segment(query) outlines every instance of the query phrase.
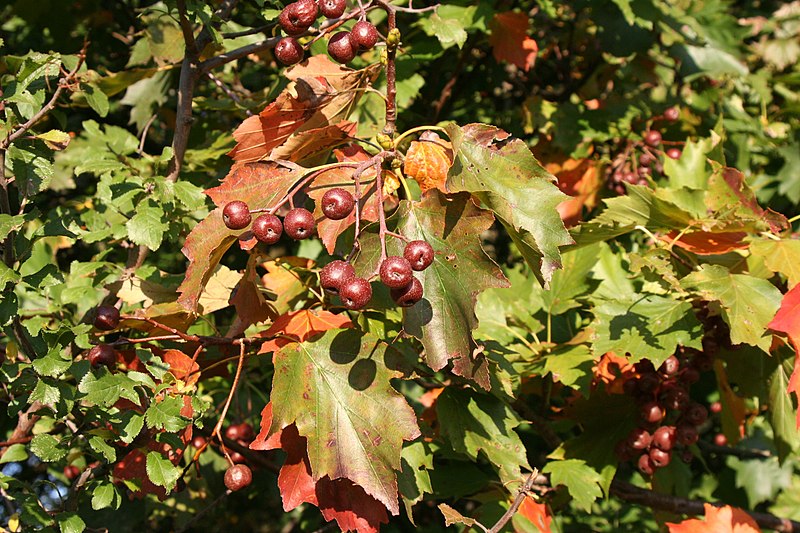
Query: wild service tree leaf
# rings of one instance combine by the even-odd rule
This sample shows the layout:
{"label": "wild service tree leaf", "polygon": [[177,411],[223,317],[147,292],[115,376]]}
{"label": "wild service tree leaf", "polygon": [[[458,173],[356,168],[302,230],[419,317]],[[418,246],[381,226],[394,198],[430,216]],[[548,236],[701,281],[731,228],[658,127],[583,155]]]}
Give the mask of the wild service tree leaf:
{"label": "wild service tree leaf", "polygon": [[760,533],[760,529],[755,520],[741,509],[728,506],[717,507],[704,502],[705,520],[695,519],[688,519],[678,523],[666,523],[670,533],[698,533],[711,531],[721,533]]}
{"label": "wild service tree leaf", "polygon": [[788,280],[790,288],[800,283],[800,240],[796,239],[783,239],[779,240],[767,239],[759,239],[751,241],[750,250],[752,255],[763,258],[765,265],[770,271],[783,274]]}
{"label": "wild service tree leaf", "polygon": [[300,434],[310,440],[308,452],[314,480],[327,476],[331,479],[347,478],[363,488],[367,493],[383,503],[392,514],[398,514],[396,471],[400,469],[401,448],[404,440],[412,440],[420,434],[415,414],[404,398],[391,387],[390,379],[399,375],[394,358],[399,355],[375,337],[350,330],[332,330],[313,342],[294,343],[283,348],[274,355],[275,373],[271,397],[274,417],[269,432],[273,433],[295,422]]}
{"label": "wild service tree leaf", "polygon": [[186,276],[178,289],[181,294],[177,302],[189,312],[196,312],[200,296],[205,286],[225,252],[237,239],[237,234],[225,226],[222,217],[222,208],[228,201],[239,200],[244,201],[252,209],[260,209],[270,207],[286,194],[298,178],[297,172],[271,163],[248,163],[235,165],[220,186],[207,190],[206,193],[218,207],[213,211],[191,231],[185,242],[182,251],[189,260]]}
{"label": "wild service tree leaf", "polygon": [[651,360],[656,368],[680,346],[702,349],[701,341],[703,330],[701,323],[697,319],[689,302],[678,300],[668,296],[632,293],[615,300],[599,301],[594,309],[595,318],[592,324],[594,331],[592,336],[594,353],[598,357],[609,351],[622,355],[628,354],[631,361],[635,362],[643,358]]}
{"label": "wild service tree leaf", "polygon": [[451,124],[446,129],[454,148],[454,159],[446,185],[448,190],[454,192],[465,191],[475,194],[483,204],[494,212],[518,245],[527,248],[526,259],[539,258],[530,264],[534,271],[540,271],[545,282],[549,282],[553,272],[562,266],[559,247],[573,242],[562,222],[556,206],[568,198],[554,183],[556,179],[541,166],[524,143],[520,139],[509,140],[509,134],[493,126],[481,124],[472,124],[462,127]]}
{"label": "wild service tree leaf", "polygon": [[[428,365],[435,370],[442,369],[452,358],[455,373],[474,379],[485,388],[489,388],[485,362],[472,358],[476,346],[471,333],[478,324],[475,313],[476,297],[483,290],[493,287],[507,287],[508,283],[501,270],[484,252],[480,244],[480,234],[490,227],[493,217],[490,213],[477,207],[468,194],[446,196],[433,189],[423,195],[419,203],[402,202],[397,214],[397,231],[411,240],[419,239],[428,242],[436,252],[433,264],[421,273],[415,273],[422,283],[424,291],[423,300],[412,307],[404,310],[404,327],[407,332],[422,340]],[[403,242],[391,238],[389,254],[402,255]],[[379,250],[378,246],[364,243],[364,250]],[[367,260],[368,268],[375,268],[375,261]]]}
{"label": "wild service tree leaf", "polygon": [[429,135],[422,134],[419,141],[411,142],[405,155],[403,171],[406,175],[417,181],[423,193],[432,188],[436,188],[445,191],[445,184],[448,172],[452,162],[452,145],[447,141],[439,138],[437,134],[428,131]]}
{"label": "wild service tree leaf", "polygon": [[530,469],[526,457],[525,447],[514,430],[520,422],[515,412],[504,402],[496,397],[466,389],[447,388],[437,397],[436,410],[442,435],[456,452],[465,454],[475,461],[481,453],[498,469],[502,483],[517,482],[521,480],[521,468]]}
{"label": "wild service tree leaf", "polygon": [[538,45],[536,41],[527,35],[530,27],[531,18],[524,12],[508,11],[495,14],[490,24],[491,33],[489,39],[494,58],[498,61],[507,61],[527,72],[533,67],[538,53]]}
{"label": "wild service tree leaf", "polygon": [[589,512],[594,501],[603,494],[600,487],[601,477],[595,470],[586,465],[585,461],[573,459],[548,462],[542,470],[543,474],[549,472],[552,486],[564,485],[579,508]]}
{"label": "wild service tree leaf", "polygon": [[685,288],[694,290],[705,300],[719,302],[722,308],[722,316],[730,328],[731,341],[735,344],[746,343],[768,351],[771,337],[765,334],[766,328],[780,306],[781,292],[768,281],[743,274],[732,274],[723,265],[701,265],[700,269],[682,278],[681,283]]}

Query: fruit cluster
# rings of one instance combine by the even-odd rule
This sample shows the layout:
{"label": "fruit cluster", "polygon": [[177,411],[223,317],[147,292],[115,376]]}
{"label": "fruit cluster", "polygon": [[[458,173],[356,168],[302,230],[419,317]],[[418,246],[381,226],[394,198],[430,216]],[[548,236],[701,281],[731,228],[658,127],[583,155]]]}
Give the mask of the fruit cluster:
{"label": "fruit cluster", "polygon": [[[93,368],[97,368],[105,366],[112,370],[117,360],[117,352],[111,345],[102,343],[92,347],[87,354],[87,358]],[[116,329],[120,323],[120,312],[116,307],[108,305],[101,305],[96,309],[93,324],[96,329],[103,331],[110,331]]]}
{"label": "fruit cluster", "polygon": [[699,380],[701,372],[711,370],[713,363],[712,357],[700,351],[685,349],[679,352],[680,357],[672,355],[656,370],[650,361],[643,360],[633,365],[637,375],[625,381],[624,386],[625,393],[633,397],[639,406],[638,426],[624,439],[616,444],[616,453],[621,461],[634,460],[638,469],[644,475],[652,475],[655,470],[668,465],[676,451],[680,451],[680,458],[686,462],[691,462],[693,455],[688,447],[696,443],[699,437],[699,429],[707,420],[708,412],[705,407],[691,400],[689,393],[689,386]]}
{"label": "fruit cluster", "polygon": [[[287,35],[278,42],[274,51],[275,57],[286,66],[298,63],[304,59],[305,51],[296,36],[303,34],[315,23],[320,14],[329,19],[336,19],[342,16],[346,9],[346,0],[298,0],[286,6],[282,11],[279,17],[279,25]],[[372,49],[380,38],[375,26],[366,20],[362,11],[362,19],[355,23],[350,31],[338,31],[330,39],[328,45],[328,54],[336,61],[340,63],[347,63],[354,59],[357,54]]]}
{"label": "fruit cluster", "polygon": [[[252,220],[252,212],[245,202],[236,200],[228,203],[223,207],[223,221],[230,230],[243,230],[252,223],[252,232],[258,241],[268,245],[275,244],[284,232],[293,239],[300,240],[308,238],[315,234],[316,222],[312,213],[303,207],[291,208],[282,221],[273,212],[277,206]],[[382,257],[374,276],[389,288],[392,299],[401,307],[411,307],[422,299],[423,289],[421,282],[413,276],[413,271],[422,271],[432,264],[434,259],[434,250],[426,241],[414,240],[406,243],[402,256]],[[369,279],[357,276],[354,268],[349,261],[335,260],[322,267],[320,274],[320,284],[329,294],[338,295],[346,309],[355,310],[363,308],[372,299],[372,289]],[[321,198],[320,209],[325,217],[331,220],[342,220],[350,216],[356,206],[357,199],[347,190],[336,187],[327,190]],[[391,236],[404,239],[398,233]]]}
{"label": "fruit cluster", "polygon": [[[626,190],[625,185],[630,184],[646,185],[654,175],[663,173],[662,154],[672,159],[679,159],[682,151],[677,147],[668,148],[665,152],[662,148],[663,141],[661,131],[652,127],[642,134],[642,142],[629,144],[628,148],[616,158],[610,169],[608,185],[616,194],[625,194]],[[675,107],[670,107],[659,117],[654,118],[669,122],[674,122],[678,120],[680,113],[679,109]]]}

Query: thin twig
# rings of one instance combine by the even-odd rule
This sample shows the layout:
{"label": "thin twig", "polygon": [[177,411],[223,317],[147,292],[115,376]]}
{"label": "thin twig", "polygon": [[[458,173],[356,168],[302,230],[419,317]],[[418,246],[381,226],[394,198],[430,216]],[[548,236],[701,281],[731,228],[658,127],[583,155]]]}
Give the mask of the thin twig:
{"label": "thin twig", "polygon": [[488,533],[498,533],[515,514],[523,502],[525,498],[529,496],[529,493],[536,482],[539,474],[538,470],[534,469],[523,484],[518,491],[516,496],[510,507],[492,527],[488,529]]}

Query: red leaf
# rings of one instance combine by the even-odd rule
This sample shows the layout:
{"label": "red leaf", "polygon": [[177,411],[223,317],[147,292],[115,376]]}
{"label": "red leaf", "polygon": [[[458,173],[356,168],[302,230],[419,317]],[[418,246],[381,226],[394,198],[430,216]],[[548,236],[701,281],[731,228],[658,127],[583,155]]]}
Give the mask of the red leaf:
{"label": "red leaf", "polygon": [[667,523],[670,533],[757,533],[761,531],[756,522],[746,513],[742,510],[728,506],[716,507],[708,503],[704,504],[705,512],[705,520],[695,519],[689,519],[677,524],[673,523]]}
{"label": "red leaf", "polygon": [[525,518],[531,522],[541,533],[551,533],[550,527],[552,520],[546,503],[537,503],[530,496],[526,496],[523,501],[516,514]]}
{"label": "red leaf", "polygon": [[698,255],[710,255],[723,254],[738,249],[746,249],[750,244],[742,241],[748,235],[744,232],[712,232],[698,231],[685,233],[676,240],[679,235],[678,231],[673,231],[660,239],[665,242],[672,243],[677,246]]}
{"label": "red leaf", "polygon": [[493,48],[493,55],[497,61],[508,61],[527,72],[534,65],[538,52],[538,46],[535,40],[527,35],[530,24],[530,19],[525,13],[509,11],[495,14],[490,24],[491,32],[489,40],[490,44]]}
{"label": "red leaf", "polygon": [[[797,284],[789,291],[784,296],[780,308],[771,322],[768,327],[774,331],[786,333],[797,354],[793,371],[788,383],[787,391],[794,393],[800,401],[800,284]],[[800,409],[797,415],[796,425],[800,429]]]}

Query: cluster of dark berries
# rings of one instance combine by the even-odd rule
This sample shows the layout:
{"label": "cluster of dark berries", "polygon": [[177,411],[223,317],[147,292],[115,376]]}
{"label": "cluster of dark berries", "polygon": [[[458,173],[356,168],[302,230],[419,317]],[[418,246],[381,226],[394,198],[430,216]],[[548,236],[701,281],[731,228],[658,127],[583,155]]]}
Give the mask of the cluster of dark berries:
{"label": "cluster of dark berries", "polygon": [[[93,368],[97,368],[104,366],[113,369],[117,360],[117,352],[113,347],[108,344],[99,344],[92,347],[87,354],[87,358]],[[119,311],[116,307],[108,305],[101,305],[96,308],[93,324],[96,329],[103,331],[110,331],[115,329],[119,326],[121,317]]]}
{"label": "cluster of dark berries", "polygon": [[293,239],[300,240],[313,236],[316,227],[316,223],[312,213],[305,208],[293,208],[285,215],[283,222],[276,215],[269,213],[262,214],[253,220],[248,206],[244,201],[230,201],[223,207],[223,220],[228,229],[240,230],[249,226],[252,220],[252,232],[258,241],[268,245],[275,244],[284,232]]}
{"label": "cluster of dark berries", "polygon": [[[247,448],[254,439],[256,437],[252,426],[245,422],[228,426],[224,433],[225,437],[230,440],[236,442],[243,447]],[[230,455],[231,461],[236,464],[240,464],[246,462],[246,458],[239,452],[233,451]]]}
{"label": "cluster of dark berries", "polygon": [[[434,250],[427,242],[420,240],[407,242],[402,256],[389,256],[382,261],[379,267],[379,275],[381,282],[389,288],[392,299],[401,307],[411,307],[422,299],[423,289],[421,282],[413,275],[413,271],[422,271],[432,264],[434,257]],[[321,286],[331,294],[337,294],[346,308],[353,310],[360,309],[367,305],[372,296],[372,288],[367,278],[357,277],[355,270],[349,262],[336,260],[324,266],[320,273]]]}
{"label": "cluster of dark berries", "polygon": [[[277,44],[274,52],[277,59],[285,65],[292,65],[304,60],[304,49],[295,36],[302,34],[308,30],[316,21],[320,14],[329,19],[335,19],[342,16],[346,8],[346,0],[298,0],[286,6],[282,11],[279,17],[279,24],[287,36],[281,39]],[[373,48],[378,41],[379,35],[374,25],[365,20],[359,20],[350,31],[339,31],[330,38],[328,46],[328,54],[339,63],[346,63],[355,58],[356,54]]]}
{"label": "cluster of dark berries", "polygon": [[686,349],[679,352],[680,358],[673,354],[656,370],[650,361],[642,360],[634,366],[637,376],[626,380],[624,384],[625,393],[633,397],[639,406],[638,427],[631,431],[627,438],[617,443],[616,452],[621,461],[634,461],[639,471],[649,476],[657,469],[667,466],[676,452],[680,452],[680,459],[690,463],[694,454],[687,448],[696,443],[699,437],[699,429],[708,419],[708,410],[690,399],[689,386],[699,380],[701,372],[711,370],[713,363],[713,358],[702,352]]}
{"label": "cluster of dark berries", "polygon": [[[681,157],[681,149],[673,147],[662,151],[662,134],[658,129],[652,128],[643,133],[641,143],[637,143],[639,152],[637,157],[635,149],[631,154],[626,152],[616,159],[610,170],[608,185],[616,194],[625,194],[626,190],[625,185],[629,184],[646,185],[654,175],[663,173],[662,153],[673,160]],[[680,112],[677,107],[670,107],[658,118],[668,122],[674,122],[678,120]]]}

